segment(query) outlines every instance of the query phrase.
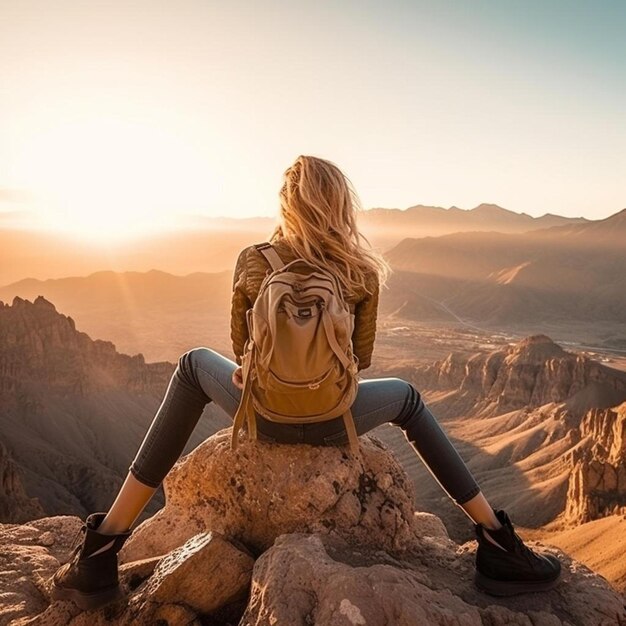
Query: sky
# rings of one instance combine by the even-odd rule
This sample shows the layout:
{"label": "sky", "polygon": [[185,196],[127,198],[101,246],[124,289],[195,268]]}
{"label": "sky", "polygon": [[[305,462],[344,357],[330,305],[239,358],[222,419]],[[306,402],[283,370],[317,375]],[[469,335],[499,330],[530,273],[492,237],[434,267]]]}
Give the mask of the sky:
{"label": "sky", "polygon": [[547,212],[600,220],[626,207],[626,2],[564,0],[352,1],[138,1],[0,0],[0,211],[33,210],[50,226],[111,234],[134,229],[158,228],[189,214],[239,217],[276,216],[282,173],[300,153],[318,156],[336,163],[352,182],[364,207],[406,208],[418,204],[469,209],[485,201],[539,217]]}

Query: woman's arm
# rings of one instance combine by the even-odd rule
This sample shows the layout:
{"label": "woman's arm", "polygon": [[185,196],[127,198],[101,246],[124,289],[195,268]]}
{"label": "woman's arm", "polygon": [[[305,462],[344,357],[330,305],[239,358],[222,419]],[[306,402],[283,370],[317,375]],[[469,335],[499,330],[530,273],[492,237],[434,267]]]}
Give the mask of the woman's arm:
{"label": "woman's arm", "polygon": [[247,248],[240,252],[239,256],[236,263],[233,278],[233,290],[231,304],[230,335],[235,359],[237,364],[241,366],[241,358],[243,354],[245,344],[248,338],[248,331],[246,319],[246,311],[253,306],[247,294],[247,277],[246,266]]}
{"label": "woman's arm", "polygon": [[352,339],[353,341],[353,350],[359,361],[358,367],[359,371],[370,367],[376,333],[377,312],[379,297],[379,283],[378,274],[373,272],[368,282],[368,288],[374,293],[366,295],[364,299],[357,303],[355,307],[355,325]]}

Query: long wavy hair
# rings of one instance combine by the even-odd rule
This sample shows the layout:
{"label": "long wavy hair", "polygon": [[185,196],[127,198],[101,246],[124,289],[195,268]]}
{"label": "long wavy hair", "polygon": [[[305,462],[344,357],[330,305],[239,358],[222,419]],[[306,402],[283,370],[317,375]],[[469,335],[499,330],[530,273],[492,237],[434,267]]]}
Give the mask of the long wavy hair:
{"label": "long wavy hair", "polygon": [[331,271],[337,276],[346,296],[356,296],[361,292],[371,293],[366,283],[366,273],[373,271],[377,273],[380,287],[385,284],[391,272],[390,266],[381,254],[373,248],[368,240],[357,228],[357,213],[363,210],[357,194],[351,182],[334,163],[317,157],[300,155],[283,174],[283,185],[279,192],[280,206],[280,222],[268,239],[273,243],[281,239],[286,240],[298,256]]}

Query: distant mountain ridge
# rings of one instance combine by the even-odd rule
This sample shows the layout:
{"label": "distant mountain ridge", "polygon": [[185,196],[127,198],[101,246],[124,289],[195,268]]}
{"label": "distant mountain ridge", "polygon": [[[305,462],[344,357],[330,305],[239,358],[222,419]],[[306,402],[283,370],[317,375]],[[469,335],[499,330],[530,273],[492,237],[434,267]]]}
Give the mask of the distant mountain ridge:
{"label": "distant mountain ridge", "polygon": [[[448,209],[436,206],[416,205],[403,210],[379,208],[370,209],[359,215],[364,228],[375,225],[386,228],[398,226],[422,230],[417,236],[429,236],[471,231],[523,232],[556,226],[588,223],[590,221],[583,217],[571,218],[548,213],[538,217],[512,211],[495,204],[483,203],[471,209],[466,210],[453,206]],[[408,232],[406,236],[416,236]]]}
{"label": "distant mountain ridge", "polygon": [[[519,232],[556,226],[586,223],[591,221],[581,217],[573,218],[547,213],[537,218],[525,213],[518,213],[495,204],[483,203],[471,209],[464,209],[454,206],[447,208],[418,204],[405,209],[389,208],[376,208],[366,209],[358,214],[360,226],[366,231],[380,226],[391,229],[399,226],[422,229],[421,236],[430,236],[433,230],[441,234],[473,230],[507,232]],[[190,224],[195,226],[237,231],[250,231],[271,230],[278,222],[276,218],[264,217],[239,218],[221,217],[214,218],[198,215],[191,215],[186,217]]]}
{"label": "distant mountain ridge", "polygon": [[[386,253],[387,258],[396,272],[383,306],[386,311],[393,311],[400,317],[419,319],[437,303],[440,319],[448,320],[457,317],[480,326],[516,325],[530,333],[534,323],[579,321],[618,324],[626,328],[626,209],[604,220],[521,233],[468,232],[423,239],[406,238]],[[615,336],[617,343],[621,334],[616,326]]]}
{"label": "distant mountain ridge", "polygon": [[558,226],[554,226],[544,231],[536,232],[537,236],[553,237],[557,236],[568,239],[571,243],[594,244],[601,243],[621,246],[626,247],[625,241],[626,233],[626,207],[620,211],[608,217],[601,220],[588,221],[585,223],[571,223]]}
{"label": "distant mountain ridge", "polygon": [[[245,246],[268,238],[277,223],[277,217],[265,217],[239,219],[226,217],[214,218],[194,214],[181,217],[181,228],[131,240],[124,244],[102,247],[57,233],[4,227],[0,224],[0,286],[28,277],[47,278],[82,275],[103,270],[147,271],[154,267],[170,273],[185,274],[200,271],[218,272],[232,268],[239,252]],[[358,215],[359,227],[372,244],[383,251],[388,250],[406,237],[439,236],[456,232],[481,231],[520,232],[552,226],[582,223],[588,220],[556,216],[548,213],[538,218],[516,213],[494,205],[483,204],[471,210],[447,209],[417,205],[409,209],[368,209]]]}
{"label": "distant mountain ridge", "polygon": [[[385,254],[394,269],[388,287],[380,293],[380,316],[428,322],[458,322],[487,329],[511,329],[521,334],[552,333],[554,328],[583,323],[592,337],[577,337],[580,342],[626,350],[626,256],[624,252],[626,209],[605,220],[520,233],[469,232],[417,239],[405,238]],[[213,273],[199,272],[179,277],[155,268],[145,273],[101,271],[88,275],[45,280],[25,279],[0,288],[0,300],[8,301],[16,295],[32,299],[42,294],[64,311],[69,311],[92,336],[112,338],[123,352],[144,352],[150,360],[174,360],[188,345],[206,345],[232,357],[229,333],[229,314],[233,265],[228,270]]]}

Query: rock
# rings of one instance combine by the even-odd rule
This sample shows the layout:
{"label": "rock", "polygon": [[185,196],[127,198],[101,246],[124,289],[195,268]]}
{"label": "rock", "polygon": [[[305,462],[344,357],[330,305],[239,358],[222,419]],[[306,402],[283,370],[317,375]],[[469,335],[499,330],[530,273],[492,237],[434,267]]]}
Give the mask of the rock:
{"label": "rock", "polygon": [[49,532],[45,532],[39,537],[39,541],[40,545],[49,547],[53,545],[55,541],[55,537],[52,533],[48,531]]}
{"label": "rock", "polygon": [[580,425],[581,435],[590,439],[600,445],[606,451],[602,456],[611,463],[617,463],[624,458],[626,451],[626,401],[612,409],[601,409],[595,408],[588,411],[583,418]]}
{"label": "rock", "polygon": [[[71,542],[81,525],[80,519],[70,516],[60,516],[23,524],[0,524],[0,626],[4,626],[14,620],[38,614],[44,610],[48,604],[46,580],[66,556]],[[50,543],[51,534],[54,540]]]}
{"label": "rock", "polygon": [[448,533],[443,523],[440,518],[433,514],[425,512],[417,512],[414,514],[414,518],[416,525],[416,529],[420,536],[426,536],[449,539]]}
{"label": "rock", "polygon": [[236,452],[230,449],[230,429],[225,429],[207,440],[175,465],[164,481],[166,504],[156,515],[138,526],[119,555],[122,562],[168,552],[199,532],[211,530],[240,541],[257,552],[267,549],[279,535],[293,532],[328,533],[340,536],[352,543],[398,553],[414,544],[417,532],[413,516],[415,506],[407,475],[382,442],[366,436],[362,438],[362,459],[351,458],[343,447],[324,447],[242,442]]}
{"label": "rock", "polygon": [[205,617],[227,612],[235,604],[240,615],[247,598],[254,560],[250,554],[230,543],[216,533],[200,533],[162,558],[139,561],[120,567],[121,580],[129,598],[127,604],[120,604],[112,616],[117,624],[130,626],[153,625],[164,619],[169,624],[192,624],[198,615]]}
{"label": "rock", "polygon": [[626,465],[623,454],[626,444],[626,402],[612,409],[595,409],[587,412],[581,421],[580,432],[587,441],[592,441],[595,445],[580,450],[573,464],[569,479],[564,520],[571,524],[579,524],[605,517],[613,513],[621,511],[626,505]]}
{"label": "rock", "polygon": [[[422,557],[432,552],[428,565],[414,560],[397,562],[382,554],[365,555],[335,536],[292,534],[282,536],[255,563],[250,601],[239,626],[269,626],[280,625],[353,626],[385,624],[396,626],[414,626],[418,624],[433,626],[502,626],[506,625],[545,626],[564,626],[569,623],[590,626],[623,624],[626,616],[621,598],[599,577],[590,578],[581,572],[576,578],[569,571],[558,589],[545,593],[499,599],[477,593],[467,572],[471,570],[471,553],[457,546],[457,558],[449,559],[454,551],[445,545],[433,545]],[[568,558],[561,555],[568,566]]]}
{"label": "rock", "polygon": [[190,539],[182,546],[174,550],[160,560],[148,582],[140,594],[133,600],[133,604],[140,607],[145,603],[167,604],[173,602],[184,605],[198,614],[209,615],[217,610],[246,596],[250,581],[254,560],[251,555],[237,548],[216,533],[200,533]]}
{"label": "rock", "polygon": [[11,455],[4,444],[0,440],[0,520],[7,522],[23,522],[39,516],[43,516],[44,512],[37,498],[28,498],[17,467]]}
{"label": "rock", "polygon": [[143,582],[152,575],[156,566],[163,557],[161,556],[156,556],[151,558],[134,561],[124,564],[119,565],[118,569],[120,580],[129,591],[133,591]]}

